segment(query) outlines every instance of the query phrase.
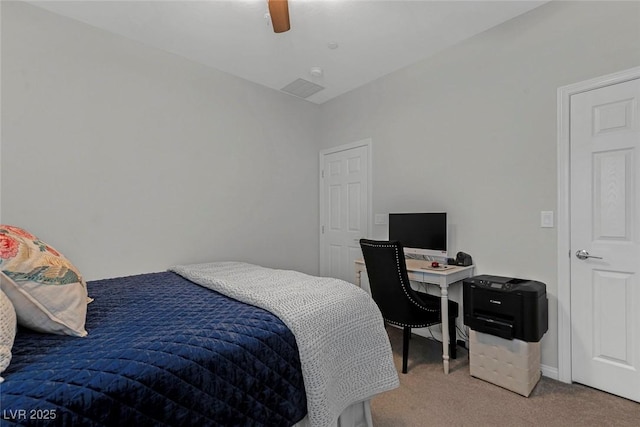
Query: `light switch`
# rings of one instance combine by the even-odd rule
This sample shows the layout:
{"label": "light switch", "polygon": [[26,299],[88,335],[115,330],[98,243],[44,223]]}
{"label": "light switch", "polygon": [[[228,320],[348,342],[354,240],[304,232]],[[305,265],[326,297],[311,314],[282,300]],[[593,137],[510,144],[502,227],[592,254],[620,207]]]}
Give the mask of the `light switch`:
{"label": "light switch", "polygon": [[375,214],[374,219],[374,224],[377,225],[386,225],[387,223],[387,215],[385,214]]}
{"label": "light switch", "polygon": [[552,211],[541,211],[541,222],[540,226],[544,228],[553,228],[554,226],[554,212]]}

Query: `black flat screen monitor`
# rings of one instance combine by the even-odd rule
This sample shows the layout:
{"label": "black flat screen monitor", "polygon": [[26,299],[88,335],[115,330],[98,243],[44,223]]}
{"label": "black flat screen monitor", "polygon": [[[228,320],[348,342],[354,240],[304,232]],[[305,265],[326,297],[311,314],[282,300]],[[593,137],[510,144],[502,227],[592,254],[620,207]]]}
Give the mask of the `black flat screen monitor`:
{"label": "black flat screen monitor", "polygon": [[397,240],[401,242],[404,248],[405,254],[411,254],[427,256],[447,257],[447,216],[446,212],[436,212],[432,213],[389,213],[389,240]]}

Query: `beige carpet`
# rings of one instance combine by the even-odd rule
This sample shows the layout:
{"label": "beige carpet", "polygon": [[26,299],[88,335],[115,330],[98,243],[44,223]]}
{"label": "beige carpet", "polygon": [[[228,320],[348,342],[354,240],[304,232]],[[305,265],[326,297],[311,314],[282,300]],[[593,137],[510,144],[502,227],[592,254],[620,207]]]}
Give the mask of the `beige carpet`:
{"label": "beige carpet", "polygon": [[640,426],[640,404],[577,384],[567,384],[543,377],[528,398],[470,376],[467,351],[458,346],[458,358],[452,361],[449,375],[444,375],[441,360],[441,344],[413,334],[410,344],[408,374],[401,374],[402,330],[387,327],[401,384],[399,388],[376,397],[371,401],[374,427],[431,426],[633,426]]}

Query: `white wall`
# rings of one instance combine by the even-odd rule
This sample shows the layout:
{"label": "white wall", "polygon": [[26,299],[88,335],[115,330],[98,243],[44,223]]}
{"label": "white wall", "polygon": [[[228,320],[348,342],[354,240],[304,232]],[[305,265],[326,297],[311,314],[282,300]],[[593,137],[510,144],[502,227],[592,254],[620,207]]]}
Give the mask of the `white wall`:
{"label": "white wall", "polygon": [[[556,211],[556,92],[558,87],[640,64],[640,3],[553,2],[486,32],[440,54],[353,91],[323,105],[321,111],[323,148],[370,137],[373,142],[373,213],[397,211],[447,211],[453,227],[453,253],[461,250],[472,254],[478,273],[530,278],[546,282],[549,299],[549,331],[543,339],[542,365],[557,368],[557,337],[556,228],[540,228],[540,210]],[[374,237],[386,238],[386,226],[374,226]]]}
{"label": "white wall", "polygon": [[[556,229],[540,229],[540,210],[556,210],[556,89],[561,86],[640,64],[640,2],[553,2],[437,55],[318,107],[27,5],[2,2],[2,97],[1,216],[3,223],[22,225],[56,246],[77,264],[89,279],[165,269],[173,263],[225,259],[238,259],[318,273],[318,150],[371,137],[373,142],[373,212],[447,210],[453,225],[453,249],[472,253],[479,272],[532,278],[546,282],[550,301],[550,327],[543,341],[543,365],[557,367]],[[374,237],[386,237],[386,226],[374,226]]]}
{"label": "white wall", "polygon": [[25,227],[66,254],[89,279],[163,270],[175,263],[233,259],[318,273],[317,106],[71,20],[23,3],[2,2],[2,222]]}

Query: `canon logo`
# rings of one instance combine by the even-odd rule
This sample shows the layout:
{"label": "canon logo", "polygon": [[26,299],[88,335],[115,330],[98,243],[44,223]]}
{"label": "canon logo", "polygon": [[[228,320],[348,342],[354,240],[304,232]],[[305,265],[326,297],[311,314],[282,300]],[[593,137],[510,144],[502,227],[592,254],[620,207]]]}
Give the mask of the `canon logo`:
{"label": "canon logo", "polygon": [[489,302],[492,302],[490,303],[501,305],[501,301],[497,301],[497,300],[490,299]]}

